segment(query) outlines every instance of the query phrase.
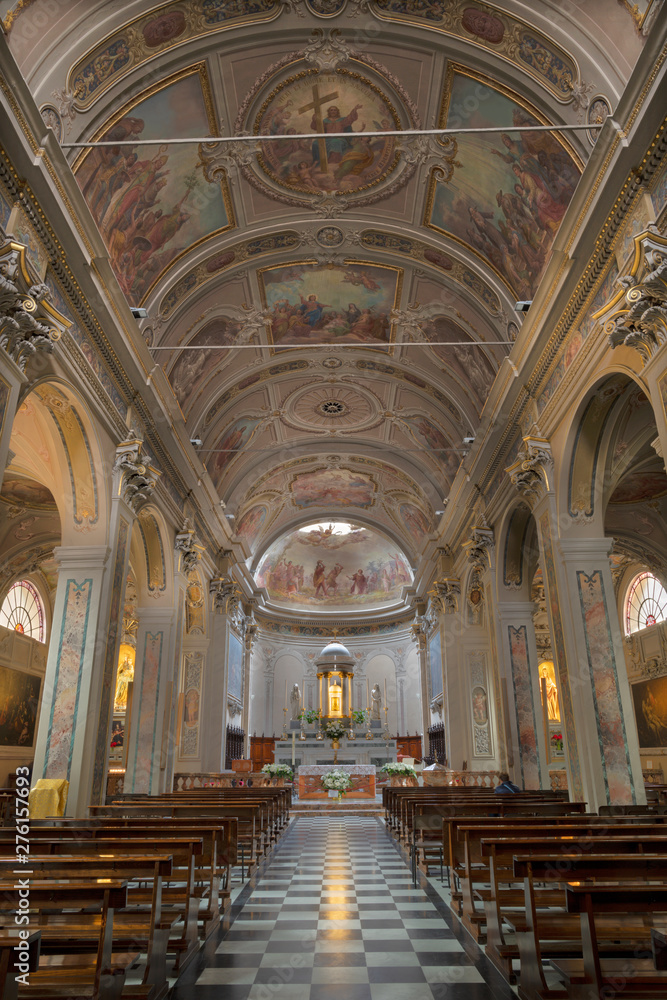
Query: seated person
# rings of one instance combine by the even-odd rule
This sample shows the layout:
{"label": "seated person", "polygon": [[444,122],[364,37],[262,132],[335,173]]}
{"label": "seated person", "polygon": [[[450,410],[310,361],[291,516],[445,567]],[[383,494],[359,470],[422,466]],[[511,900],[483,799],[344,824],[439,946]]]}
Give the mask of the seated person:
{"label": "seated person", "polygon": [[506,772],[501,772],[499,775],[500,784],[494,790],[496,794],[513,793],[517,793],[522,790],[510,780],[510,775]]}

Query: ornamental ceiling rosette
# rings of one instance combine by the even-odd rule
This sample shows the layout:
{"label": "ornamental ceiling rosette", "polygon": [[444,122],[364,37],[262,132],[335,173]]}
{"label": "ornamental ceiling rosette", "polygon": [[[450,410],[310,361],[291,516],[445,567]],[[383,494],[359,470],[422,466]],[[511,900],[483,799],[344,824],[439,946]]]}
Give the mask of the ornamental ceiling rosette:
{"label": "ornamental ceiling rosette", "polygon": [[[334,198],[340,209],[371,204],[394,193],[408,181],[417,166],[403,154],[396,137],[365,134],[420,128],[418,111],[397,79],[384,67],[368,57],[353,57],[351,49],[332,32],[327,38],[321,37],[302,51],[289,54],[260,77],[242,105],[235,124],[237,134],[277,137],[257,144],[257,155],[243,155],[238,164],[245,178],[268,197],[290,205],[316,204]],[[325,132],[327,138],[315,139],[290,137]]]}

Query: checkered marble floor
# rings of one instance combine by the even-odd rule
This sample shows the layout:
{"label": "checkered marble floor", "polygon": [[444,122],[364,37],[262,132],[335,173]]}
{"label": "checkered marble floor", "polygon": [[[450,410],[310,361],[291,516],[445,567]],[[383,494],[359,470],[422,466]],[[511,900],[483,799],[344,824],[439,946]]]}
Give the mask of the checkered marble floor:
{"label": "checkered marble floor", "polygon": [[441,897],[424,878],[414,890],[408,866],[378,820],[319,816],[297,819],[257,874],[238,897],[220,934],[209,940],[199,960],[185,971],[170,994],[171,1000],[339,1000],[513,1000],[516,995],[458,926]]}

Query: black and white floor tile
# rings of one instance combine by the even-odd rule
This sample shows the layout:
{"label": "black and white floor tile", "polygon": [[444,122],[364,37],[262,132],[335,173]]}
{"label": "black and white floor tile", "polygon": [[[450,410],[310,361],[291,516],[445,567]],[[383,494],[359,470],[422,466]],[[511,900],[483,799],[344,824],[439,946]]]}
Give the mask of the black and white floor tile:
{"label": "black and white floor tile", "polygon": [[223,929],[208,942],[201,955],[182,975],[170,994],[171,1000],[362,1000],[515,1000],[516,995],[459,926],[442,898],[424,878],[416,890],[412,885],[409,867],[380,822],[373,819],[319,816],[297,819],[258,873],[237,898]]}

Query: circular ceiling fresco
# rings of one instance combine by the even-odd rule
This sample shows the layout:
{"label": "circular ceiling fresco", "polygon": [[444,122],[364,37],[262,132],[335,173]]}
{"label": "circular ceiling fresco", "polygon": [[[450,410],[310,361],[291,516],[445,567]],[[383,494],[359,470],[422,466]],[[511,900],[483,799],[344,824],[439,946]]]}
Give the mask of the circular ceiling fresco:
{"label": "circular ceiling fresco", "polygon": [[387,133],[420,127],[419,113],[399,81],[384,67],[370,58],[356,59],[343,47],[336,53],[294,53],[272,66],[259,78],[239,109],[235,127],[238,134],[251,134],[259,138],[257,158],[243,157],[241,164],[245,178],[273,198],[294,206],[329,195],[341,196],[357,204],[369,204],[395,191],[413,175],[416,165],[402,157],[395,137]]}
{"label": "circular ceiling fresco", "polygon": [[400,600],[403,586],[411,583],[413,575],[405,555],[388,537],[375,530],[347,521],[325,521],[308,524],[285,534],[275,541],[263,556],[255,574],[256,584],[267,589],[272,601],[289,607],[300,606],[305,608],[378,607]]}

